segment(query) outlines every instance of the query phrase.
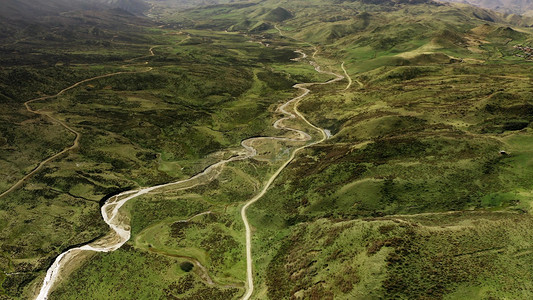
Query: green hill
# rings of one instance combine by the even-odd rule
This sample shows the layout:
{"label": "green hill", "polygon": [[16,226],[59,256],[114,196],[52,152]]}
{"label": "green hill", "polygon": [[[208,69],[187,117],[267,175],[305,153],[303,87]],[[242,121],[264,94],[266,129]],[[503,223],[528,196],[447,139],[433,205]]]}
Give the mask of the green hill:
{"label": "green hill", "polygon": [[[252,233],[253,299],[532,299],[533,187],[533,32],[530,19],[467,5],[423,0],[375,0],[151,1],[147,18],[123,10],[138,2],[106,1],[109,5],[94,8],[85,2],[8,0],[2,13],[14,16],[0,20],[0,189],[2,193],[44,161],[44,166],[0,201],[0,299],[27,299],[35,295],[51,262],[68,248],[102,238],[109,230],[100,215],[100,206],[118,192],[179,181],[137,196],[121,208],[123,222],[131,227],[131,239],[115,252],[83,254],[70,264],[50,295],[50,299],[241,299],[247,290],[246,237],[240,209],[270,183],[265,193],[246,210]],[[253,137],[285,137],[253,140],[257,155],[211,168],[207,177],[192,177],[214,163],[243,156],[242,140]],[[298,142],[286,138],[303,135],[271,125],[291,126],[309,134],[311,140]],[[295,98],[285,109],[301,116],[282,120],[279,105]],[[317,83],[303,97],[296,83]],[[24,104],[27,100],[54,94],[70,86],[63,94]],[[333,82],[334,76],[319,69],[345,76]],[[67,149],[49,162],[45,159]]]}
{"label": "green hill", "polygon": [[[266,22],[276,26],[253,31],[259,40],[267,41],[279,38],[297,42],[309,53],[314,52],[309,43],[319,48],[316,60],[339,72],[342,61],[353,79],[358,79],[347,92],[340,83],[336,88],[319,87],[299,108],[315,122],[337,134],[331,140],[308,150],[297,158],[263,198],[251,207],[250,218],[255,229],[254,252],[259,295],[274,299],[484,299],[488,297],[518,299],[533,296],[533,288],[527,278],[532,275],[527,243],[533,235],[530,228],[531,179],[519,161],[531,163],[525,142],[531,134],[530,91],[526,86],[531,78],[531,63],[515,45],[532,45],[531,20],[471,6],[428,1],[265,1],[244,7],[220,6],[216,8],[198,8],[187,12],[189,26],[205,26],[210,19],[212,28],[251,33],[258,22]],[[293,17],[282,21],[263,19],[266,12],[281,6],[291,12]],[[503,149],[514,149],[515,157],[498,153]],[[501,273],[511,280],[504,282],[497,281]],[[175,14],[178,21],[185,15]]]}
{"label": "green hill", "polygon": [[29,21],[32,18],[52,15],[56,16],[67,11],[92,10],[98,10],[121,9],[130,13],[141,14],[149,8],[147,3],[141,0],[90,0],[86,1],[76,0],[69,1],[63,0],[51,0],[47,1],[31,0],[6,0],[2,2],[3,7],[0,13],[0,17],[7,19],[17,19],[21,20],[25,19]]}
{"label": "green hill", "polygon": [[517,14],[531,14],[533,11],[533,1],[529,0],[446,0],[456,2],[465,3],[482,7],[495,10],[500,11],[504,13]]}
{"label": "green hill", "polygon": [[292,17],[292,13],[281,7],[278,7],[270,11],[264,16],[264,20],[272,22],[281,22],[291,18]]}

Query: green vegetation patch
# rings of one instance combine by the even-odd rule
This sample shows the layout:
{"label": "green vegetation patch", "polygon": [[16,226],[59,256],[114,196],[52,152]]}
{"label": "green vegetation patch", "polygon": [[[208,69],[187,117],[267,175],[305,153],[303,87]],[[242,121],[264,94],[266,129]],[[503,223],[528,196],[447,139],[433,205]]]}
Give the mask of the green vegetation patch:
{"label": "green vegetation patch", "polygon": [[[329,219],[297,224],[281,243],[271,244],[264,230],[259,233],[263,239],[256,252],[258,267],[261,271],[258,280],[266,285],[269,299],[287,299],[294,297],[332,299],[405,298],[459,299],[461,295],[470,295],[477,300],[487,296],[517,298],[531,295],[533,288],[527,279],[531,270],[529,239],[531,239],[530,219],[527,215],[481,212],[465,212],[393,217],[347,221]],[[501,274],[515,274],[502,280]]]}
{"label": "green vegetation patch", "polygon": [[109,299],[109,297],[127,299],[138,298],[136,299],[172,298],[179,297],[183,299],[234,299],[238,294],[239,290],[235,288],[220,288],[206,284],[196,275],[191,272],[187,272],[181,269],[180,265],[184,263],[183,259],[168,257],[137,250],[130,246],[126,245],[119,250],[106,254],[96,254],[80,268],[70,276],[67,284],[63,285],[53,292],[50,296],[59,299],[70,299],[80,297],[88,297],[94,299]]}

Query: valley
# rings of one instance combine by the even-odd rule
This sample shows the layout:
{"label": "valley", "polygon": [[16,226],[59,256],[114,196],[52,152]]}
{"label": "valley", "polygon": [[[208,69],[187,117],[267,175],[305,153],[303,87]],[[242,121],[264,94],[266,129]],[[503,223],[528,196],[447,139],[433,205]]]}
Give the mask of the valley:
{"label": "valley", "polygon": [[31,24],[17,14],[0,22],[5,25],[0,34],[0,175],[0,299],[497,299],[527,299],[533,295],[532,275],[532,121],[533,65],[522,53],[533,44],[530,18],[505,15],[478,7],[429,1],[235,1],[147,1],[145,15],[136,12],[144,4],[108,1],[110,9],[81,6],[56,0],[54,9],[66,9],[60,14],[36,15]]}

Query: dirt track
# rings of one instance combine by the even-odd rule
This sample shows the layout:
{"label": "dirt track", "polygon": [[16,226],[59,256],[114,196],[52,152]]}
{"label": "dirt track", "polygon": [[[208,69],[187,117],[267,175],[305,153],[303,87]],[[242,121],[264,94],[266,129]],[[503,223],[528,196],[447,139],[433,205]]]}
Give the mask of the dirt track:
{"label": "dirt track", "polygon": [[[243,150],[230,158],[211,165],[201,172],[188,179],[124,192],[109,199],[101,208],[102,217],[109,226],[111,230],[108,235],[92,243],[66,251],[57,257],[52,265],[48,270],[39,293],[36,299],[41,300],[47,299],[50,292],[60,279],[60,274],[65,265],[73,262],[82,251],[109,252],[117,250],[130,239],[131,233],[128,218],[121,214],[121,208],[130,200],[166,187],[175,187],[181,189],[188,189],[199,184],[207,183],[217,177],[225,165],[230,162],[248,159],[257,155],[257,150],[251,146],[253,140],[271,139],[306,143],[312,139],[309,134],[301,130],[285,126],[283,122],[289,119],[299,119],[320,133],[322,137],[318,140],[299,147],[294,150],[288,160],[271,176],[259,194],[250,200],[243,206],[241,213],[246,229],[247,289],[243,299],[249,299],[253,292],[252,256],[251,249],[251,229],[246,216],[246,209],[263,196],[282,170],[293,160],[297,153],[306,148],[321,142],[327,138],[325,131],[309,122],[297,109],[298,102],[310,93],[309,86],[328,84],[342,80],[344,76],[330,72],[322,71],[316,63],[310,61],[317,72],[333,75],[337,77],[327,82],[317,83],[300,83],[293,86],[303,92],[303,93],[281,105],[277,110],[286,116],[273,123],[275,128],[296,133],[297,137],[293,138],[285,137],[256,137],[244,140],[241,143]],[[79,82],[53,96],[44,97],[28,101],[28,110],[30,102],[56,97],[68,90],[90,80],[127,73],[137,73],[135,72],[120,72],[92,78]],[[60,121],[46,114],[77,136],[73,145],[41,163],[41,165],[78,146],[79,133]],[[307,58],[306,54],[301,51],[296,51],[302,55],[301,59]],[[292,105],[293,113],[287,109]],[[27,175],[29,177],[38,170]],[[45,114],[37,111],[34,113]]]}

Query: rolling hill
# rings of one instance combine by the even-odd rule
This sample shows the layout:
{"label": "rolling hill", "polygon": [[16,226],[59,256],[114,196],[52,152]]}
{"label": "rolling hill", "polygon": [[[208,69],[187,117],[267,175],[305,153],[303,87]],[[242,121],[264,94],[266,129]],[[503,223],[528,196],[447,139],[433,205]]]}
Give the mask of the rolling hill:
{"label": "rolling hill", "polygon": [[518,14],[522,15],[533,16],[533,1],[529,0],[447,0],[449,1],[468,4],[486,8],[496,10],[504,13],[511,14]]}
{"label": "rolling hill", "polygon": [[2,9],[0,12],[0,18],[5,19],[14,19],[30,21],[33,18],[45,16],[56,15],[69,11],[92,10],[121,9],[128,12],[136,14],[141,14],[148,9],[148,5],[141,0],[91,0],[87,1],[75,0],[70,1],[64,0],[52,0],[48,1],[30,0],[5,0],[2,4]]}
{"label": "rolling hill", "polygon": [[120,248],[107,253],[83,251],[64,262],[59,278],[50,291],[50,299],[240,299],[249,292],[252,299],[533,299],[533,100],[533,32],[531,19],[466,4],[419,0],[328,0],[198,1],[180,0],[148,1],[150,9],[136,1],[7,0],[0,27],[0,188],[0,274],[0,299],[28,299],[37,295],[47,271],[60,254],[92,242],[96,248],[116,240],[101,215],[101,208],[129,198],[113,220],[131,236]]}

